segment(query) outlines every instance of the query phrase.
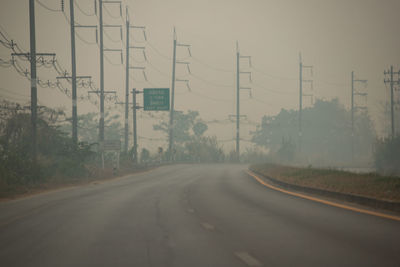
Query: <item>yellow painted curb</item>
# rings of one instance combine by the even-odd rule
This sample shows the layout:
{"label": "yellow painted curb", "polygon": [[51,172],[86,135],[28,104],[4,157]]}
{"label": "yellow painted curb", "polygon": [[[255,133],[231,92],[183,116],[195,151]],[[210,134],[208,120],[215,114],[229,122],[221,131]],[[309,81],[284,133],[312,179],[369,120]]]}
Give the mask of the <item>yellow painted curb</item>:
{"label": "yellow painted curb", "polygon": [[262,179],[254,173],[248,170],[247,173],[248,174],[261,184],[267,187],[280,192],[291,195],[306,199],[317,202],[336,207],[361,213],[366,214],[367,214],[379,217],[393,220],[400,221],[400,217],[399,216],[391,215],[373,211],[368,210],[354,207],[325,200],[315,197],[313,197],[299,193],[294,192],[283,189],[272,185],[267,183]]}

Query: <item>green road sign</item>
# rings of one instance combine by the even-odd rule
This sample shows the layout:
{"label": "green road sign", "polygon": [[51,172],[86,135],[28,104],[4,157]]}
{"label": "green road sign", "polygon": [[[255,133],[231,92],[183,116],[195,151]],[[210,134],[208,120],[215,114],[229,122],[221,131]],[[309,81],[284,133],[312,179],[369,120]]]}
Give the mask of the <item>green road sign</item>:
{"label": "green road sign", "polygon": [[169,88],[144,88],[143,90],[144,102],[144,110],[147,111],[168,111],[170,108],[170,101]]}

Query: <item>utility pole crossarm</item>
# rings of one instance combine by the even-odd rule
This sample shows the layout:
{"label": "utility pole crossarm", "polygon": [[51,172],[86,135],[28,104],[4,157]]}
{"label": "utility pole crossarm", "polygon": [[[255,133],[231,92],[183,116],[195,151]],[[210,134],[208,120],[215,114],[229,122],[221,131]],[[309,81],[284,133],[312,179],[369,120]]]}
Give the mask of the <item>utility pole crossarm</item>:
{"label": "utility pole crossarm", "polygon": [[[76,76],[77,79],[90,79],[93,77],[91,76]],[[56,79],[70,79],[73,77],[71,76],[60,76],[56,77]]]}
{"label": "utility pole crossarm", "polygon": [[[54,57],[57,55],[54,53],[35,53],[36,56],[49,56]],[[32,53],[11,53],[12,56],[23,56],[30,57],[30,54]]]}
{"label": "utility pole crossarm", "polygon": [[73,27],[78,28],[93,28],[97,29],[98,26],[96,25],[87,25],[75,24],[75,26]]}
{"label": "utility pole crossarm", "polygon": [[114,52],[122,52],[122,49],[116,49],[108,48],[104,48],[104,52],[105,51],[111,52],[109,51]]}

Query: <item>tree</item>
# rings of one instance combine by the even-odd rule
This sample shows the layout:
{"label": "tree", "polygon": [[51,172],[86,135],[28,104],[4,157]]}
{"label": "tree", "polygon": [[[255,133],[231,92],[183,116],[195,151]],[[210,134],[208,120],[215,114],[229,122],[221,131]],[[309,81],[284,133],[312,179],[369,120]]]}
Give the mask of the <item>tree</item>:
{"label": "tree", "polygon": [[[98,113],[92,112],[84,114],[78,116],[78,130],[79,140],[92,144],[97,143],[99,139],[99,129],[98,131],[99,123],[99,117]],[[105,138],[111,140],[121,140],[123,131],[123,127],[120,120],[120,115],[116,114],[113,115],[109,112],[105,112]],[[70,118],[67,118],[68,122],[63,124],[61,127],[61,130],[69,135],[70,135],[71,131],[71,127]]]}
{"label": "tree", "polygon": [[[303,130],[301,140],[301,156],[297,157],[297,161],[306,159],[316,165],[347,164],[352,161],[352,149],[351,114],[341,105],[336,98],[330,101],[317,100],[314,106],[307,108],[303,110]],[[278,156],[280,158],[289,151],[299,148],[298,121],[298,110],[282,110],[275,116],[263,116],[260,126],[258,125],[256,131],[252,132],[252,141],[261,146],[265,147],[275,153],[279,151]],[[358,112],[355,114],[354,145],[356,160],[366,162],[370,160],[372,156],[372,147],[375,137],[375,133],[371,120],[367,112]],[[295,156],[290,156],[289,158],[295,159]]]}
{"label": "tree", "polygon": [[[175,145],[174,156],[175,160],[189,162],[218,162],[224,160],[224,154],[222,148],[218,146],[218,143],[216,137],[206,137],[204,134],[208,128],[207,124],[202,121],[199,117],[199,113],[196,111],[189,111],[185,113],[181,111],[175,111],[174,116],[174,125],[173,132]],[[169,122],[163,121],[158,124],[153,126],[154,130],[161,131],[168,135],[169,133]]]}
{"label": "tree", "polygon": [[81,143],[77,146],[71,141],[73,140],[60,130],[58,125],[61,121],[65,121],[65,113],[61,110],[56,110],[45,107],[41,107],[38,111],[37,124],[37,162],[32,162],[31,151],[31,139],[32,133],[30,113],[28,109],[21,108],[19,105],[3,101],[0,105],[1,110],[6,111],[1,114],[0,127],[0,185],[10,186],[18,184],[27,184],[40,182],[55,176],[61,177],[77,177],[85,174],[86,170],[84,165],[86,161],[92,154],[89,146]]}
{"label": "tree", "polygon": [[377,140],[376,145],[374,156],[375,166],[378,171],[382,173],[391,175],[396,174],[400,174],[400,136],[395,136],[397,137]]}
{"label": "tree", "polygon": [[[191,111],[189,110],[186,114],[181,111],[174,111],[174,117],[173,134],[174,142],[181,144],[190,140],[191,136],[194,131],[193,127],[198,123],[200,123],[200,119],[198,118],[199,114],[197,111]],[[154,130],[164,132],[168,137],[169,133],[169,121],[163,121],[158,124],[152,126]],[[204,134],[204,127],[199,124],[196,127],[197,134],[198,133]]]}

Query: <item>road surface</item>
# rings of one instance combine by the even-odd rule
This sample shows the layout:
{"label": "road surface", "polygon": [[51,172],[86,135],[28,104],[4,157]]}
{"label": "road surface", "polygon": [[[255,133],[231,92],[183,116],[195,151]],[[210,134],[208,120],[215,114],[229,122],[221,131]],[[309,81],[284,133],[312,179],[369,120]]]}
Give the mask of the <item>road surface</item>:
{"label": "road surface", "polygon": [[163,167],[147,172],[103,182],[38,195],[22,199],[0,203],[0,266],[97,266],[180,266],[184,267],[203,266],[371,266],[400,266],[400,222],[342,209],[284,194],[265,187],[244,173],[246,165],[177,165]]}

